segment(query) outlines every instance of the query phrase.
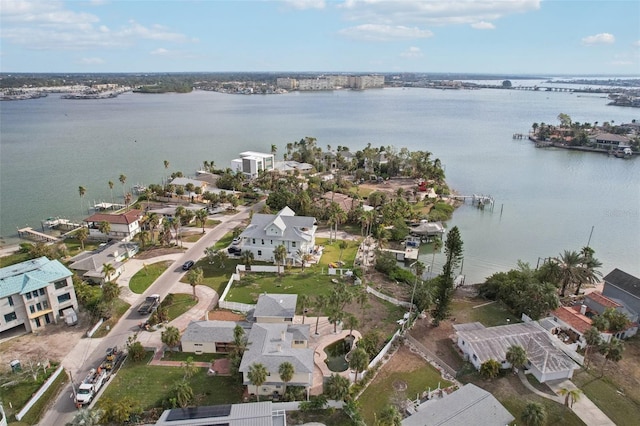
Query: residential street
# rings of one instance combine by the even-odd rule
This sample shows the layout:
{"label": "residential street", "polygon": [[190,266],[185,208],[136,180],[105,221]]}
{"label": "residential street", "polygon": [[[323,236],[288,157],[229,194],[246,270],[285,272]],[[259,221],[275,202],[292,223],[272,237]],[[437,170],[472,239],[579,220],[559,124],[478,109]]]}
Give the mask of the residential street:
{"label": "residential street", "polygon": [[[125,347],[128,337],[139,331],[139,324],[143,318],[137,313],[137,307],[147,295],[158,293],[163,298],[170,292],[174,286],[183,286],[178,282],[185,273],[182,269],[182,264],[188,260],[197,260],[204,256],[204,250],[212,245],[247,218],[249,210],[259,211],[264,203],[259,203],[251,207],[238,207],[239,213],[232,215],[223,215],[215,218],[222,222],[213,229],[206,229],[206,235],[186,249],[184,253],[177,254],[173,263],[147,290],[143,295],[137,295],[137,300],[128,300],[132,306],[122,317],[107,336],[103,338],[82,338],[62,361],[63,366],[71,375],[74,383],[78,384],[88,373],[90,369],[98,365],[103,359],[107,349],[114,346]],[[73,390],[70,384],[59,395],[42,418],[39,424],[44,426],[55,425],[64,425],[72,420],[76,410],[73,400]],[[131,267],[123,275],[129,275],[135,273],[135,267]],[[134,260],[129,261],[134,266],[133,262],[141,262]],[[142,338],[143,345],[147,346]],[[130,293],[128,299],[132,299]],[[138,269],[143,265],[139,264]]]}

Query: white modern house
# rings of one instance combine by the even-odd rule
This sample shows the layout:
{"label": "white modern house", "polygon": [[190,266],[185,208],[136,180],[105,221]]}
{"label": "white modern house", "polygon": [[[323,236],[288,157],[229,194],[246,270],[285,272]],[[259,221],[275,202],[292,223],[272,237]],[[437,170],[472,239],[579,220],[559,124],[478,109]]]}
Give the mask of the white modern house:
{"label": "white modern house", "polygon": [[[84,219],[88,226],[90,238],[105,239],[115,239],[125,241],[130,241],[141,229],[140,223],[143,213],[141,210],[133,209],[121,214],[114,214],[96,213]],[[106,235],[100,232],[100,224],[103,222],[108,222],[110,226],[110,232]]]}
{"label": "white modern house", "polygon": [[250,178],[256,178],[262,170],[269,171],[274,170],[275,164],[275,159],[274,154],[250,151],[246,151],[239,154],[240,158],[235,159],[231,161],[231,169],[235,172],[241,172]]}
{"label": "white modern house", "polygon": [[0,333],[15,329],[26,332],[34,332],[48,324],[56,323],[64,317],[64,312],[70,308],[78,311],[78,304],[72,280],[73,273],[65,267],[57,260],[50,260],[44,256],[36,259],[5,267],[0,269]]}
{"label": "white modern house", "polygon": [[506,353],[511,346],[518,345],[525,349],[527,357],[527,362],[525,366],[527,372],[533,374],[539,382],[543,383],[550,380],[569,379],[573,376],[573,371],[579,367],[558,345],[551,334],[534,321],[530,322],[490,327],[485,327],[479,322],[454,325],[456,331],[458,348],[463,352],[464,358],[473,364],[475,368],[479,370],[482,364],[491,359],[500,363],[502,368],[510,368],[511,366],[506,360]]}
{"label": "white modern house", "polygon": [[251,224],[240,234],[242,251],[248,250],[252,252],[255,260],[268,261],[274,261],[274,251],[277,246],[284,245],[287,251],[287,259],[299,261],[298,251],[305,254],[313,251],[315,247],[315,234],[317,227],[315,217],[297,216],[289,207],[285,207],[275,215],[265,214],[255,214],[252,219]]}

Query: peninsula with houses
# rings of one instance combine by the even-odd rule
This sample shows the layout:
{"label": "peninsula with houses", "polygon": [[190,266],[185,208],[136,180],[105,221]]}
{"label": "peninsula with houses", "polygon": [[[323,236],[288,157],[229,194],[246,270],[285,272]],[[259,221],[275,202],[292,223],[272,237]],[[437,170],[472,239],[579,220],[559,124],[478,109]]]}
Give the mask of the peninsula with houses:
{"label": "peninsula with houses", "polygon": [[[290,143],[280,155],[275,144],[269,152],[242,151],[226,168],[205,160],[192,177],[176,170],[163,182],[137,186],[118,201],[94,206],[96,211],[77,224],[49,221],[46,230],[23,233],[32,240],[0,258],[0,347],[2,419],[44,424],[76,423],[89,414],[100,424],[205,425],[278,425],[311,423],[350,425],[432,425],[487,424],[630,424],[637,419],[640,383],[636,365],[640,351],[637,334],[640,309],[640,279],[620,269],[603,272],[592,247],[571,248],[535,267],[522,263],[487,277],[484,283],[466,283],[462,271],[464,233],[445,224],[464,197],[451,193],[440,160],[430,152],[371,146],[355,151],[343,146],[323,150],[314,137]],[[626,125],[580,125],[564,118],[563,126],[535,125],[533,136],[540,140],[593,133],[596,149],[610,150],[600,132],[618,133]],[[105,363],[105,347],[108,354],[126,352],[126,359],[106,383],[89,382]],[[69,394],[80,385],[96,392],[74,415]],[[433,260],[438,253],[445,255],[442,270],[435,270]],[[493,202],[490,197],[473,196],[478,207]],[[44,395],[53,395],[47,408],[37,409]],[[87,349],[92,342],[100,342],[97,350]],[[637,150],[637,135],[628,144]]]}

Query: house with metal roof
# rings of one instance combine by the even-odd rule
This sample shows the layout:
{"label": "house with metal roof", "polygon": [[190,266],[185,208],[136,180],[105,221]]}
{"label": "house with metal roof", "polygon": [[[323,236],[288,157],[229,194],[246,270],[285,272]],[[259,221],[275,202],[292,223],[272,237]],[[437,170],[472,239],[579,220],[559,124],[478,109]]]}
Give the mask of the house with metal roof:
{"label": "house with metal roof", "polygon": [[263,402],[257,402],[238,404],[233,404],[210,406],[203,406],[165,410],[155,424],[157,426],[210,426],[214,425],[235,426],[286,426],[286,413],[282,410],[275,409],[271,401],[265,401]]}
{"label": "house with metal roof", "polygon": [[41,257],[5,267],[0,269],[0,337],[5,331],[18,332],[34,332],[50,323],[56,323],[64,317],[64,311],[71,308],[77,311],[78,305],[73,285],[72,278],[73,273],[65,267],[57,260],[50,260],[45,257]]}
{"label": "house with metal roof", "polygon": [[[187,352],[192,352],[197,354],[208,353],[229,353],[234,347],[234,333],[235,327],[242,324],[232,321],[220,321],[216,320],[212,321],[204,320],[199,321],[192,321],[187,327],[182,335],[181,339],[182,351]],[[248,328],[244,331],[248,333]]]}
{"label": "house with metal roof", "polygon": [[[296,325],[281,323],[254,323],[248,336],[248,346],[242,358],[239,370],[243,375],[243,384],[247,386],[249,394],[260,395],[283,395],[287,385],[302,386],[307,387],[307,393],[313,384],[313,375],[314,367],[313,350],[308,345],[310,330],[310,325]],[[252,384],[248,375],[253,364],[262,364],[268,372],[267,381],[258,387]],[[290,382],[284,384],[279,374],[279,366],[285,362],[290,362],[294,368],[294,375]]]}
{"label": "house with metal roof", "polygon": [[252,251],[255,260],[266,261],[274,261],[274,251],[277,246],[284,245],[287,252],[286,258],[292,261],[299,258],[298,251],[304,254],[313,252],[315,245],[315,234],[317,227],[315,218],[304,216],[295,216],[295,212],[287,206],[274,215],[266,214],[254,214],[250,225],[240,234],[242,251]]}
{"label": "house with metal roof", "polygon": [[464,358],[473,364],[475,368],[479,370],[482,364],[491,359],[499,362],[502,368],[510,368],[511,366],[506,360],[506,353],[511,346],[518,345],[525,349],[527,356],[526,369],[542,383],[551,380],[571,378],[574,370],[580,367],[563,350],[560,342],[546,330],[535,322],[527,322],[486,328],[480,323],[453,325],[456,330],[458,347],[463,352]]}
{"label": "house with metal roof", "polygon": [[256,322],[261,323],[292,323],[296,308],[297,302],[297,294],[281,294],[265,293],[259,295],[257,303],[253,313]]}
{"label": "house with metal roof", "polygon": [[515,418],[492,394],[470,383],[443,398],[427,400],[418,406],[416,412],[402,421],[402,426],[465,426],[479,424],[486,426],[504,426],[510,424]]}
{"label": "house with metal roof", "polygon": [[114,270],[109,279],[115,279],[123,272],[125,261],[139,252],[139,245],[129,242],[117,242],[99,248],[93,251],[85,251],[77,255],[70,259],[69,269],[73,270],[79,276],[84,280],[98,284],[103,284],[107,281],[104,275],[104,265],[108,264],[112,266]]}

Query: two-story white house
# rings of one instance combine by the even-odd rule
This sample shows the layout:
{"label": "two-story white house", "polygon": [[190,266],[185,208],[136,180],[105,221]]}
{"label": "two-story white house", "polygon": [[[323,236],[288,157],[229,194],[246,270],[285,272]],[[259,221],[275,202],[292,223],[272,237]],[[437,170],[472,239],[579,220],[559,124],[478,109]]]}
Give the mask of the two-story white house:
{"label": "two-story white house", "polygon": [[235,172],[241,172],[250,178],[256,178],[261,171],[272,171],[275,167],[275,159],[274,154],[249,151],[239,153],[240,157],[231,161],[231,169]]}
{"label": "two-story white house", "polygon": [[274,251],[277,246],[284,245],[287,250],[287,259],[299,260],[298,251],[304,254],[313,252],[315,245],[315,234],[317,227],[315,217],[297,216],[289,207],[285,207],[275,215],[263,214],[255,214],[252,219],[251,224],[240,234],[242,251],[248,250],[252,252],[255,260],[268,261],[274,261]]}
{"label": "two-story white house", "polygon": [[[141,230],[140,221],[142,217],[142,211],[133,209],[121,214],[113,214],[97,213],[84,219],[88,226],[90,238],[105,239],[115,239],[123,241],[130,241]],[[106,235],[100,232],[100,224],[103,222],[108,222],[110,226],[110,232]]]}
{"label": "two-story white house", "polygon": [[65,267],[57,260],[50,260],[44,256],[36,259],[5,267],[0,269],[0,336],[11,329],[11,333],[18,331],[33,332],[51,323],[57,323],[64,315],[64,311],[69,308],[78,309],[78,304],[72,281],[72,272]]}

